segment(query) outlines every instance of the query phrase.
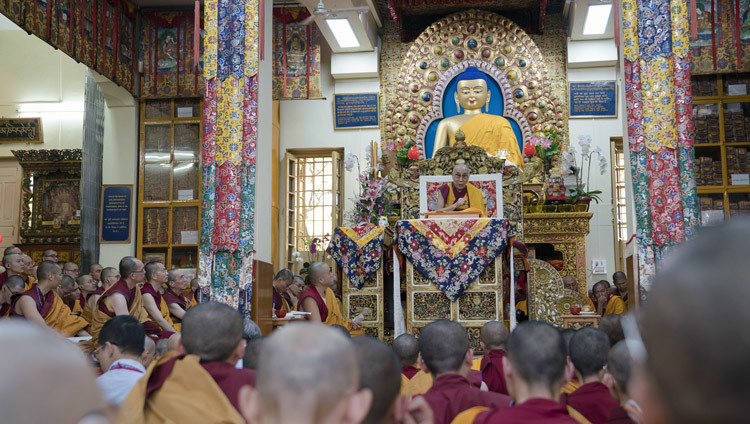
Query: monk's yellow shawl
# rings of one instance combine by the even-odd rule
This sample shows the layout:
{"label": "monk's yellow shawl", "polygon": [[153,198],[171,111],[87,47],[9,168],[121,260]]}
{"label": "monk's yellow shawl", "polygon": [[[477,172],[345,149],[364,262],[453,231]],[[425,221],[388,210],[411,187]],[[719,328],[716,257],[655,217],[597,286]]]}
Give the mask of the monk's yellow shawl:
{"label": "monk's yellow shawl", "polygon": [[[168,305],[165,301],[162,294],[160,297],[159,309],[161,314],[165,321],[173,327],[177,331],[182,331],[177,328],[171,317],[168,307]],[[146,310],[147,319],[150,320],[158,325],[158,323],[149,315]],[[167,329],[161,329],[166,330]],[[145,311],[145,306],[144,309]]]}
{"label": "monk's yellow shawl", "polygon": [[[508,120],[500,116],[482,113],[474,116],[459,128],[466,136],[465,141],[467,145],[475,145],[481,147],[489,154],[495,156],[500,149],[506,149],[509,153],[508,160],[520,168],[524,166],[523,158],[514,132]],[[454,135],[450,135],[450,146],[455,143]]]}
{"label": "monk's yellow shawl", "polygon": [[348,329],[351,335],[364,335],[364,329],[362,328],[355,330],[352,329],[352,321],[344,317],[342,313],[342,306],[335,294],[330,288],[327,288],[325,294],[325,302],[328,309],[328,315],[325,324],[328,325],[333,325],[337,324],[343,326]]}
{"label": "monk's yellow shawl", "polygon": [[409,382],[403,389],[400,393],[409,396],[414,396],[426,393],[431,387],[433,383],[433,379],[431,374],[427,373],[422,370],[420,370],[413,376]]}
{"label": "monk's yellow shawl", "polygon": [[622,314],[626,312],[626,307],[624,302],[620,296],[613,295],[609,300],[605,309],[603,316],[611,314]]}
{"label": "monk's yellow shawl", "polygon": [[472,424],[479,414],[490,409],[487,407],[481,406],[477,406],[463,411],[456,416],[451,422],[451,424]]}
{"label": "monk's yellow shawl", "polygon": [[571,380],[561,387],[560,392],[566,394],[570,394],[580,387],[580,383],[579,382],[575,380]]}
{"label": "monk's yellow shawl", "polygon": [[[111,317],[99,310],[97,301],[97,306],[92,312],[92,319],[90,323],[88,331],[92,337],[92,339],[84,344],[84,348],[92,352],[97,346],[98,336],[102,327]],[[143,306],[140,290],[136,287],[129,311],[129,315],[133,316],[141,322],[147,321],[150,317]],[[114,310],[109,304],[109,295],[104,301],[106,306],[109,311],[114,312]]]}
{"label": "monk's yellow shawl", "polygon": [[481,365],[482,357],[475,357],[477,358],[473,358],[472,367],[471,365],[471,370],[480,371],[481,371]]}
{"label": "monk's yellow shawl", "polygon": [[33,285],[37,283],[37,280],[32,276],[28,276],[25,282],[25,287],[24,289],[25,291],[30,289]]}
{"label": "monk's yellow shawl", "polygon": [[[477,209],[481,211],[481,217],[486,217],[486,208],[481,190],[470,183],[466,185],[467,191],[468,203],[457,208],[456,211],[465,210],[469,208]],[[454,193],[452,184],[448,184],[449,192],[445,205],[446,206],[453,205],[457,199],[456,198]]]}
{"label": "monk's yellow shawl", "polygon": [[50,327],[61,333],[66,337],[74,336],[88,325],[88,322],[80,316],[72,315],[71,310],[59,296],[54,290],[54,301],[47,314],[43,317],[46,324]]}
{"label": "monk's yellow shawl", "polygon": [[[199,357],[195,355],[188,355],[176,361],[171,372],[160,388],[156,390],[146,399],[147,386],[149,379],[156,368],[178,354],[177,352],[168,352],[149,366],[145,374],[136,384],[121,404],[117,424],[131,424],[142,423],[146,424],[179,423],[231,423],[242,424],[246,422],[228,399],[211,375],[200,364]],[[195,401],[186,402],[187,398]]]}

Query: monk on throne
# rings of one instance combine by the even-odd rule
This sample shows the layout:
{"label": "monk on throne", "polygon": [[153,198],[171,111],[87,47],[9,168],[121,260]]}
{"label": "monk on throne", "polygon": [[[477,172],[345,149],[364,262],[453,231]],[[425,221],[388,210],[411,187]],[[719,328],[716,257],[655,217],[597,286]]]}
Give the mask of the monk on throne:
{"label": "monk on throne", "polygon": [[454,96],[458,113],[463,108],[465,112],[441,120],[437,127],[436,132],[433,151],[433,158],[439,149],[445,146],[455,144],[455,133],[460,130],[466,135],[465,141],[467,145],[475,145],[483,148],[488,154],[493,155],[497,154],[499,150],[505,150],[509,153],[505,164],[510,164],[523,168],[523,158],[514,132],[508,120],[503,117],[483,112],[483,107],[487,106],[486,111],[489,111],[490,94],[487,75],[474,67],[469,67],[457,77],[456,91]]}
{"label": "monk on throne", "polygon": [[469,182],[470,174],[470,168],[465,163],[459,163],[454,166],[452,174],[452,183],[442,185],[439,189],[439,193],[436,200],[435,212],[468,212],[472,210],[479,211],[481,217],[487,217],[482,191]]}

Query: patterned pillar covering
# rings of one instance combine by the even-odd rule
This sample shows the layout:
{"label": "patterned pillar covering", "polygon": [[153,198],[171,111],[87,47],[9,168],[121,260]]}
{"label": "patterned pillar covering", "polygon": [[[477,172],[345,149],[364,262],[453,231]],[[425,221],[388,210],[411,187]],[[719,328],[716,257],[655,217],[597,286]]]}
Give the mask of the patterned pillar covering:
{"label": "patterned pillar covering", "polygon": [[199,277],[202,285],[209,285],[212,299],[238,308],[249,317],[254,246],[255,168],[257,133],[257,106],[259,15],[259,0],[206,0],[205,5],[204,24],[206,32],[204,47],[204,134],[202,154],[202,202]]}
{"label": "patterned pillar covering", "polygon": [[647,291],[656,266],[670,248],[694,234],[698,226],[698,216],[694,162],[692,108],[690,73],[688,4],[685,0],[623,0],[622,5],[627,118],[632,178],[635,203],[640,281],[643,293]]}

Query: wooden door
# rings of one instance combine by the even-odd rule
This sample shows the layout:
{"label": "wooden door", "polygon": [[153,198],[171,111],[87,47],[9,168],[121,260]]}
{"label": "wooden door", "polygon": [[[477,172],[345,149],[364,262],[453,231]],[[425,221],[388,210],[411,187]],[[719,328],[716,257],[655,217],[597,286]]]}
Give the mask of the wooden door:
{"label": "wooden door", "polygon": [[16,160],[0,160],[0,200],[0,235],[2,235],[2,240],[0,243],[0,247],[6,247],[18,243],[20,207],[20,198],[22,179],[22,169]]}

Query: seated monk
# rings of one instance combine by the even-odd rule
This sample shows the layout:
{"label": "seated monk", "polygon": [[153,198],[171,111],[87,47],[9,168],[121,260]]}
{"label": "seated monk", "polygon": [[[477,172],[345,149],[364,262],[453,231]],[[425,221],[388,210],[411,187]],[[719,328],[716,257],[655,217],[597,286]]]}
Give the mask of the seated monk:
{"label": "seated monk", "polygon": [[58,295],[70,309],[72,314],[78,316],[82,315],[84,308],[85,302],[81,302],[81,294],[77,283],[74,278],[73,278],[68,275],[63,274],[59,284],[56,289]]}
{"label": "seated monk", "polygon": [[[570,358],[570,341],[575,334],[577,330],[570,328],[565,329],[559,329],[560,333],[563,338],[565,344],[568,366],[573,370],[575,369]],[[568,380],[566,384],[562,386],[560,393],[563,394],[569,394],[573,392],[580,387],[580,382],[574,371],[572,377]]]}
{"label": "seated monk", "polygon": [[489,106],[491,93],[488,87],[488,76],[475,67],[469,67],[456,78],[456,91],[454,95],[457,111],[463,108],[465,113],[442,119],[439,123],[436,130],[433,152],[433,158],[438,150],[446,145],[446,141],[452,146],[455,142],[455,134],[460,129],[466,136],[465,141],[467,145],[476,145],[482,147],[489,155],[496,155],[499,150],[504,149],[509,153],[506,163],[519,167],[523,167],[523,158],[514,132],[508,120],[500,116],[483,113],[482,109],[485,105]]}
{"label": "seated monk", "polygon": [[285,293],[282,294],[286,300],[288,304],[294,308],[297,304],[300,296],[305,287],[305,282],[303,278],[299,275],[295,275],[292,282]]}
{"label": "seated monk", "polygon": [[372,395],[372,401],[368,412],[361,424],[379,424],[385,422],[391,410],[398,395],[401,382],[401,368],[399,360],[392,348],[374,337],[365,336],[352,339],[358,365],[360,378],[358,387],[359,391],[369,390]]}
{"label": "seated monk", "polygon": [[96,308],[97,301],[106,290],[107,290],[120,280],[120,275],[117,269],[110,267],[102,269],[101,276],[101,282],[102,286],[97,288],[93,293],[89,293],[86,297],[86,301],[92,312],[93,317],[93,312]]}
{"label": "seated monk", "polygon": [[538,321],[525,321],[517,326],[508,338],[506,345],[506,355],[502,360],[504,374],[509,392],[515,402],[512,407],[490,410],[486,408],[473,408],[463,412],[453,422],[458,424],[469,423],[515,423],[574,424],[578,422],[569,415],[565,407],[558,402],[561,385],[572,375],[572,367],[567,366],[564,342],[558,331],[550,324]]}
{"label": "seated monk", "polygon": [[294,276],[292,272],[288,269],[281,269],[273,278],[272,284],[273,294],[272,301],[273,299],[273,307],[274,313],[279,310],[283,310],[287,312],[292,311],[293,307],[287,301],[283,295],[284,295],[291,284],[292,284]]}
{"label": "seated monk", "polygon": [[628,307],[628,282],[627,275],[623,272],[619,271],[614,273],[612,277],[614,286],[610,290],[610,294],[615,295],[621,297],[624,303],[626,312]]}
{"label": "seated monk", "polygon": [[47,326],[61,333],[66,337],[77,336],[86,336],[90,335],[83,329],[89,324],[83,318],[73,315],[70,309],[58,295],[55,289],[59,284],[61,279],[61,271],[55,262],[44,261],[37,268],[38,283],[24,293],[13,296],[11,300],[11,316],[19,316],[36,323]]}
{"label": "seated monk", "polygon": [[12,246],[6,249],[6,251],[11,252],[5,254],[2,259],[2,264],[6,271],[0,273],[0,286],[1,288],[7,278],[13,275],[18,275],[26,281],[27,279],[25,265],[23,259],[23,255],[17,247]]}
{"label": "seated monk", "polygon": [[368,412],[373,397],[369,389],[359,390],[360,379],[355,351],[351,341],[332,328],[316,323],[295,323],[278,328],[264,343],[261,349],[256,388],[242,389],[241,402],[245,419],[249,422],[260,424],[285,423],[306,424],[329,423],[359,424]]}
{"label": "seated monk", "polygon": [[93,264],[89,269],[89,274],[93,279],[97,287],[99,287],[102,279],[101,274],[103,270],[103,266],[99,264]]}
{"label": "seated monk", "polygon": [[624,332],[622,326],[622,322],[623,316],[616,314],[610,314],[601,319],[597,328],[608,336],[610,343],[610,347],[615,345],[618,342],[624,339]]}
{"label": "seated monk", "polygon": [[92,309],[87,301],[97,290],[96,282],[91,275],[85,274],[78,277],[76,280],[80,293],[79,302],[82,308],[81,316],[89,322],[91,321]]}
{"label": "seated monk", "polygon": [[628,391],[628,387],[630,380],[632,359],[625,341],[619,341],[609,351],[607,362],[607,372],[612,378],[605,379],[604,383],[609,388],[610,392],[620,406],[611,411],[607,424],[626,424],[643,423],[642,411],[638,404],[629,397]]}
{"label": "seated monk", "polygon": [[593,296],[597,314],[603,317],[610,314],[622,314],[626,312],[625,304],[620,296],[613,295],[609,293],[609,282],[605,280],[601,280],[592,287],[594,298]]}
{"label": "seated monk", "polygon": [[489,321],[480,329],[480,345],[485,353],[481,362],[481,370],[482,380],[487,386],[489,391],[500,393],[505,395],[509,394],[503,373],[502,360],[505,356],[505,352],[504,347],[509,334],[507,327],[502,323],[498,321]]}
{"label": "seated monk", "polygon": [[27,290],[34,284],[36,283],[36,268],[32,258],[24,253],[22,256],[24,261],[26,289]]}
{"label": "seated monk", "polygon": [[4,285],[0,289],[0,318],[5,318],[9,316],[11,311],[11,298],[15,295],[23,293],[25,290],[25,283],[22,277],[15,275],[7,278]]}
{"label": "seated monk", "polygon": [[[208,302],[189,309],[184,315],[181,336],[178,340],[178,352],[169,352],[152,364],[121,405],[120,423],[153,422],[244,423],[240,411],[239,391],[243,386],[255,386],[255,371],[235,368],[237,361],[243,357],[246,344],[242,337],[243,329],[242,316],[237,310],[217,302]],[[186,402],[186,398],[199,400],[194,402]],[[275,351],[272,355],[280,353]]]}
{"label": "seated monk", "polygon": [[173,326],[177,332],[181,331],[181,322],[185,313],[192,305],[185,297],[184,292],[187,285],[187,279],[182,271],[176,269],[168,270],[168,288],[162,296],[162,298],[167,305]]}
{"label": "seated monk", "polygon": [[447,320],[437,320],[421,329],[418,340],[423,369],[431,374],[434,380],[432,386],[423,396],[433,411],[435,424],[449,424],[461,412],[476,406],[502,408],[510,406],[511,400],[509,396],[481,390],[471,385],[467,378],[472,364],[473,354],[466,331],[460,324]]}
{"label": "seated monk", "polygon": [[98,349],[94,352],[103,373],[96,381],[106,400],[113,405],[119,405],[125,398],[139,379],[144,375],[146,368],[140,360],[143,354],[146,337],[142,324],[133,317],[124,315],[115,317],[106,322],[103,326],[98,339]]}
{"label": "seated monk", "polygon": [[2,375],[0,379],[0,409],[3,423],[71,423],[92,424],[113,422],[108,406],[104,400],[95,382],[92,368],[76,345],[67,340],[24,320],[5,320],[0,323],[0,362],[3,366]]}
{"label": "seated monk", "polygon": [[459,163],[454,166],[452,174],[453,183],[449,184],[445,184],[440,187],[436,202],[435,212],[448,211],[462,211],[470,209],[475,209],[481,211],[481,217],[486,217],[486,210],[482,192],[469,182],[470,172],[468,165]]}
{"label": "seated monk", "polygon": [[149,316],[149,322],[144,323],[146,334],[158,338],[168,338],[175,331],[168,307],[160,292],[161,286],[167,282],[168,278],[168,274],[166,269],[162,263],[157,261],[152,261],[145,265],[145,276],[146,282],[141,289],[141,293],[144,307]]}
{"label": "seated monk", "polygon": [[392,345],[393,350],[399,359],[401,367],[401,382],[400,391],[402,391],[411,379],[419,370],[419,346],[416,338],[410,334],[404,333],[395,338]]}
{"label": "seated monk", "polygon": [[335,284],[334,276],[329,265],[324,262],[316,262],[310,265],[308,272],[310,283],[306,289],[300,294],[300,298],[297,306],[297,310],[311,313],[307,317],[307,321],[318,322],[322,322],[328,325],[338,324],[347,328],[352,335],[364,334],[360,324],[352,321],[344,317],[337,305],[337,300],[331,287]]}
{"label": "seated monk", "polygon": [[605,367],[609,350],[609,338],[601,331],[592,327],[587,327],[577,331],[570,341],[570,357],[581,385],[578,389],[569,395],[563,394],[561,398],[561,403],[571,407],[581,414],[593,424],[602,424],[607,421],[613,409],[619,406],[610,393],[608,388],[602,382],[606,374]]}
{"label": "seated monk", "polygon": [[131,315],[143,323],[148,320],[148,315],[143,307],[142,296],[137,286],[144,281],[145,271],[143,263],[138,258],[127,256],[122,258],[119,264],[119,273],[122,277],[101,295],[97,302],[92,314],[92,319],[89,329],[92,339],[88,344],[88,349],[92,350],[96,348],[98,334],[102,327],[110,318],[120,315]]}
{"label": "seated monk", "polygon": [[188,302],[187,308],[196,306],[199,302],[200,280],[197,278],[193,278],[190,282],[190,286],[186,288],[184,293],[185,297]]}

